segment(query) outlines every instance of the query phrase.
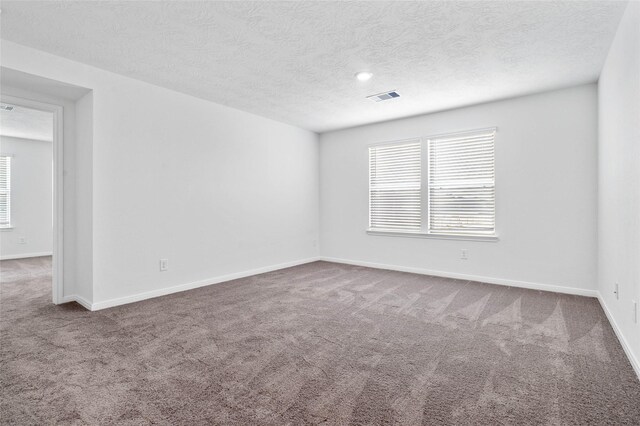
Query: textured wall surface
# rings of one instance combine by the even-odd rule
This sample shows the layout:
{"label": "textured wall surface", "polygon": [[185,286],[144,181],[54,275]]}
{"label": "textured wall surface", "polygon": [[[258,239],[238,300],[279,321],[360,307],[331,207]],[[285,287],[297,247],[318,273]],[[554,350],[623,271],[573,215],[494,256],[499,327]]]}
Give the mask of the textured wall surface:
{"label": "textured wall surface", "polygon": [[[169,2],[2,2],[2,38],[95,66],[318,132],[412,115],[562,87],[596,81],[625,5],[621,2]],[[395,89],[402,97],[376,104],[364,96]],[[364,69],[374,71],[374,78],[366,84],[356,82],[352,75]]]}
{"label": "textured wall surface", "polygon": [[[637,371],[640,377],[640,310],[634,322],[633,300],[640,304],[640,3],[632,2],[628,7],[609,54],[599,82],[599,184],[598,188],[599,202],[599,289],[603,299],[634,357]],[[619,287],[619,297],[614,294],[616,282]]]}

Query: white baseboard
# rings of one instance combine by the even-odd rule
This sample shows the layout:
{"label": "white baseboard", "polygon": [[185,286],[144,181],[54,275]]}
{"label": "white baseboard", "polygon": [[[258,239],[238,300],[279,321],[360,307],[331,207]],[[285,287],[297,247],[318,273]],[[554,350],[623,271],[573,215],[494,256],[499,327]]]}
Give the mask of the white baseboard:
{"label": "white baseboard", "polygon": [[52,252],[50,250],[49,252],[29,253],[10,255],[4,255],[0,256],[0,260],[8,260],[19,259],[37,257],[48,256],[52,256]]}
{"label": "white baseboard", "polygon": [[76,302],[84,307],[88,310],[92,310],[92,303],[87,300],[81,296],[77,295],[69,295],[63,297],[60,303],[63,303]]}
{"label": "white baseboard", "polygon": [[599,292],[598,294],[598,299],[602,308],[606,315],[617,337],[639,380],[640,380],[640,361],[635,355],[632,351],[630,346],[621,331],[611,312],[608,308],[603,298]]}
{"label": "white baseboard", "polygon": [[88,309],[95,311],[157,297],[184,291],[246,277],[304,264],[320,260],[319,256],[268,266],[206,279],[165,288],[150,291],[113,299],[92,303]]}
{"label": "white baseboard", "polygon": [[329,257],[320,257],[320,260],[332,262],[381,269],[405,272],[449,278],[473,281],[523,288],[546,291],[592,297],[597,297],[599,293],[595,290],[584,289],[547,284],[529,282],[482,276],[464,274],[433,270],[422,268],[400,266],[363,261]]}
{"label": "white baseboard", "polygon": [[63,303],[67,303],[75,301],[77,296],[73,295],[69,295],[62,297],[62,298],[59,303],[61,304]]}

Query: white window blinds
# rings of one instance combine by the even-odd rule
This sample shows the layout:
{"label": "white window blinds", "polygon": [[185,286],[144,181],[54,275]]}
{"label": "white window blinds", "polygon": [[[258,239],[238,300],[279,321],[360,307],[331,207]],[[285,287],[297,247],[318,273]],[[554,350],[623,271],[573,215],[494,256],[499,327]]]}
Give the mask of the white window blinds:
{"label": "white window blinds", "polygon": [[371,230],[394,230],[408,232],[419,232],[421,228],[421,145],[419,140],[382,146],[374,146],[369,148],[370,208],[370,218],[369,225]]}
{"label": "white window blinds", "polygon": [[494,145],[495,129],[456,134],[428,139],[428,223],[429,233],[440,234],[470,234],[491,235],[495,233],[495,186]]}
{"label": "white window blinds", "polygon": [[7,156],[0,156],[0,227],[10,227],[11,211],[11,198],[10,194],[11,184],[11,157]]}

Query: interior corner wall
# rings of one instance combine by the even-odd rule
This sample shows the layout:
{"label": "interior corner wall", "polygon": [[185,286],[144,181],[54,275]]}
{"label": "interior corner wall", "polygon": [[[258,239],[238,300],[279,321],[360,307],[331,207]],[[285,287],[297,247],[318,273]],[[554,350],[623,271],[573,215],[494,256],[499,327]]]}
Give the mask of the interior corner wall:
{"label": "interior corner wall", "polygon": [[[295,264],[318,257],[319,213],[318,135],[312,132],[132,79],[3,40],[1,54],[4,67],[74,85],[91,89],[93,102],[91,165],[83,157],[77,160],[91,170],[91,217],[75,217],[92,228],[91,248],[78,239],[77,252],[91,249],[92,308],[97,309],[177,291],[248,273]],[[163,272],[159,270],[159,259],[169,259],[169,269]],[[78,189],[85,183],[77,181]]]}
{"label": "interior corner wall", "polygon": [[[631,1],[627,7],[609,52],[598,83],[599,119],[598,242],[598,285],[601,299],[635,365],[636,370],[640,376],[640,312],[635,313],[638,317],[634,320],[633,302],[640,303],[640,3]],[[616,282],[619,288],[618,295],[614,294]]]}
{"label": "interior corner wall", "polygon": [[[595,83],[570,88],[409,118],[321,134],[321,257],[359,264],[389,266],[397,269],[498,283],[592,295],[596,294],[596,274],[597,96]],[[496,223],[499,242],[464,241],[368,235],[368,144],[377,143],[493,126],[497,127],[496,144]],[[468,260],[461,260],[461,249],[468,249]]]}
{"label": "interior corner wall", "polygon": [[0,230],[0,255],[1,259],[41,256],[51,255],[53,246],[52,215],[52,142],[1,136],[1,150],[3,155],[11,155],[11,187],[12,191],[11,202],[11,222],[12,228]]}

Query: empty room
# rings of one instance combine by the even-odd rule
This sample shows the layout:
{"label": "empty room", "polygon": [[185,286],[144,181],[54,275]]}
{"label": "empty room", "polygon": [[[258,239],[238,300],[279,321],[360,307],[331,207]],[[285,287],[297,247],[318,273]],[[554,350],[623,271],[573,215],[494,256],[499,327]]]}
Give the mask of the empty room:
{"label": "empty room", "polygon": [[0,8],[0,424],[255,425],[640,425],[640,1],[1,1]]}

